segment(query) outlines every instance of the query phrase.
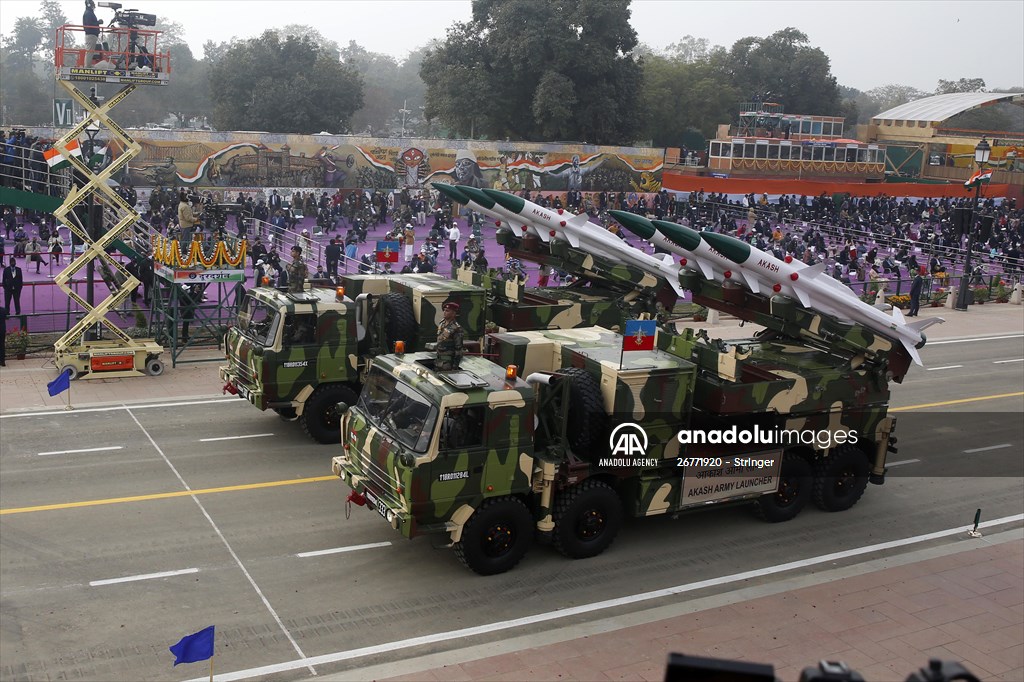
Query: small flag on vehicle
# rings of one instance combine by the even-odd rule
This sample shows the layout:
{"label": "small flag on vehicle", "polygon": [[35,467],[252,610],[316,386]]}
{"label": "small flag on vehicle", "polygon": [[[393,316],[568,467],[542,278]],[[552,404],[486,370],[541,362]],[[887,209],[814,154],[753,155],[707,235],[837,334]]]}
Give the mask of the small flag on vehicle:
{"label": "small flag on vehicle", "polygon": [[[51,170],[59,170],[70,166],[70,163],[55,146],[52,148],[44,151],[43,156]],[[78,140],[72,140],[66,146],[67,150],[70,155],[81,159],[82,154]]]}
{"label": "small flag on vehicle", "polygon": [[625,332],[623,338],[623,351],[649,351],[654,349],[657,329],[657,324],[656,320],[627,320],[625,326]]}
{"label": "small flag on vehicle", "polygon": [[399,241],[378,241],[376,244],[376,257],[378,263],[398,263],[399,245]]}

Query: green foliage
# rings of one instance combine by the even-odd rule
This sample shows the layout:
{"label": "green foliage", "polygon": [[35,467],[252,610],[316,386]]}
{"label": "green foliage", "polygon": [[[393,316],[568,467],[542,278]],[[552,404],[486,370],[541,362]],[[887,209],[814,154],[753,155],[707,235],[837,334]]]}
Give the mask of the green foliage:
{"label": "green foliage", "polygon": [[820,48],[810,46],[806,35],[795,28],[785,28],[765,38],[749,37],[737,41],[729,52],[728,67],[732,83],[745,98],[770,96],[772,101],[780,102],[787,112],[808,114],[833,115],[841,113],[838,83],[830,70],[830,60]]}
{"label": "green foliage", "polygon": [[984,79],[978,78],[961,78],[955,81],[939,79],[935,94],[986,92],[986,85]]}
{"label": "green foliage", "polygon": [[474,0],[472,21],[452,25],[444,42],[429,50],[419,73],[427,85],[425,114],[460,136],[540,140],[575,140],[598,144],[630,143],[639,131],[642,108],[639,103],[642,74],[640,60],[634,52],[637,37],[629,22],[629,0],[559,0],[543,4],[530,0]]}
{"label": "green foliage", "polygon": [[405,109],[405,128],[407,135],[428,134],[428,128],[423,115],[423,106],[425,86],[419,75],[420,64],[426,51],[425,46],[413,51],[402,63],[387,55],[368,51],[351,40],[348,46],[340,51],[342,62],[355,70],[362,79],[364,86],[364,106],[354,113],[351,122],[351,129],[356,132],[365,131],[378,135],[401,134],[403,111]]}
{"label": "green foliage", "polygon": [[679,146],[684,144],[691,148],[700,148],[684,140],[692,140],[695,128],[703,138],[714,138],[718,124],[733,120],[742,95],[728,80],[724,63],[725,51],[718,47],[705,61],[688,61],[662,56],[651,56],[645,60],[643,97],[648,119],[643,137],[649,137],[656,146]]}
{"label": "green foliage", "polygon": [[233,42],[211,66],[209,79],[215,128],[229,130],[255,130],[309,134],[325,130],[335,132],[347,129],[352,115],[362,104],[362,83],[353,69],[340,63],[335,55],[329,53],[307,36],[282,36],[274,31],[266,31],[260,37]]}

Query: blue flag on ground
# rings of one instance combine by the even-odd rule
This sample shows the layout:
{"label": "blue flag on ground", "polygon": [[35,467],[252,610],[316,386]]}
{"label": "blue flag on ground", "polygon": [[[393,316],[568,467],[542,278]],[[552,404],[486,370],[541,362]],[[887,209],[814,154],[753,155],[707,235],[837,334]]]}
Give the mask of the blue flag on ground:
{"label": "blue flag on ground", "polygon": [[214,656],[215,626],[212,625],[198,632],[184,637],[176,644],[168,648],[175,655],[176,659],[174,663],[175,666],[181,663],[190,663],[208,660]]}
{"label": "blue flag on ground", "polygon": [[70,389],[70,378],[72,370],[69,368],[65,368],[57,378],[47,384],[48,392],[51,397],[57,396],[64,391]]}

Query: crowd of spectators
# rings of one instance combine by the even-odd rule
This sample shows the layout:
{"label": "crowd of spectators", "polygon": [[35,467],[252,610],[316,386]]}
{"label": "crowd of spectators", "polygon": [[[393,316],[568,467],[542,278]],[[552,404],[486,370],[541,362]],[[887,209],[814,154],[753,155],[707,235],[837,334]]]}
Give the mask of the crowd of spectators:
{"label": "crowd of spectators", "polygon": [[1024,271],[1021,252],[1024,239],[1021,222],[1024,213],[1012,198],[1003,202],[984,198],[975,212],[970,211],[974,200],[948,197],[927,199],[898,198],[880,193],[873,197],[796,196],[783,194],[770,199],[766,194],[730,197],[723,194],[692,192],[681,199],[663,190],[648,203],[642,200],[625,210],[677,221],[700,230],[710,230],[736,236],[780,257],[789,255],[809,263],[826,262],[832,267],[831,274],[845,283],[864,281],[880,276],[887,278],[913,277],[922,267],[932,276],[954,272],[963,262],[968,229],[974,227],[974,277],[997,272],[1017,274]]}

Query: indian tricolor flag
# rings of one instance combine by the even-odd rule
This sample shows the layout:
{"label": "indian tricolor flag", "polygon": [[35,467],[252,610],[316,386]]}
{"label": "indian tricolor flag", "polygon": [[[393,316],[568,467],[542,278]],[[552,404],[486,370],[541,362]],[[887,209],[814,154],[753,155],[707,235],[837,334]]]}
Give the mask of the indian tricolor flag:
{"label": "indian tricolor flag", "polygon": [[[44,151],[43,155],[48,165],[51,170],[60,170],[70,166],[70,162],[66,159],[56,147]],[[77,157],[81,160],[82,154],[78,140],[72,140],[65,146],[70,155]]]}
{"label": "indian tricolor flag", "polygon": [[982,184],[986,184],[990,182],[992,177],[992,170],[978,170],[964,183],[964,187],[970,189],[978,186]]}

